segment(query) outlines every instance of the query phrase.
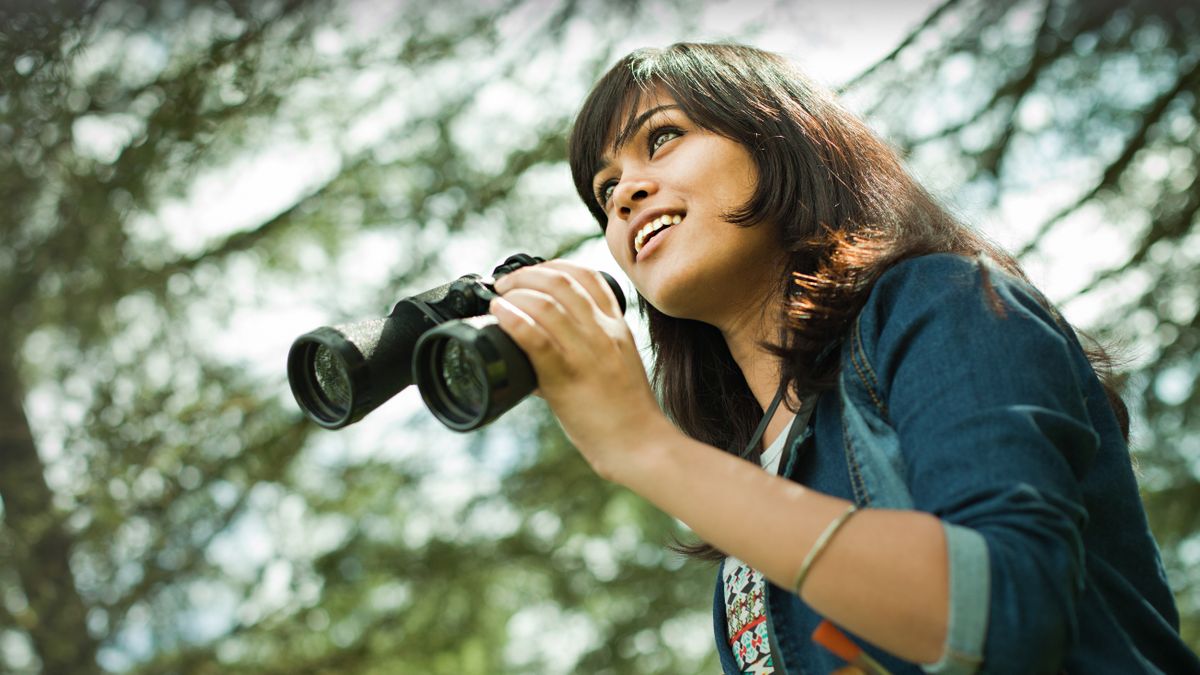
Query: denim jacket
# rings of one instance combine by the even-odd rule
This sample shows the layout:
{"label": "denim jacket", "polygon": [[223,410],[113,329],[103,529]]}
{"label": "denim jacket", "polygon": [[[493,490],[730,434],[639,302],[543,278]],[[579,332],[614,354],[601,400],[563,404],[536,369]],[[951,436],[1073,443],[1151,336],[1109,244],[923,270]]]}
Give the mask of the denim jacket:
{"label": "denim jacket", "polygon": [[[1178,636],[1179,619],[1156,544],[1151,536],[1125,442],[1104,391],[1073,332],[1058,323],[1030,286],[987,261],[936,253],[904,261],[880,277],[842,348],[839,387],[820,395],[809,426],[792,441],[783,476],[827,494],[855,501],[860,507],[921,510],[941,518],[947,542],[950,590],[948,633],[940,662],[921,666],[901,660],[846,632],[893,673],[1200,673],[1200,662]],[[767,584],[766,603],[776,672],[826,674],[846,664],[810,638],[821,618],[790,590]],[[718,570],[713,624],[724,672],[739,673],[726,639],[722,576]]]}

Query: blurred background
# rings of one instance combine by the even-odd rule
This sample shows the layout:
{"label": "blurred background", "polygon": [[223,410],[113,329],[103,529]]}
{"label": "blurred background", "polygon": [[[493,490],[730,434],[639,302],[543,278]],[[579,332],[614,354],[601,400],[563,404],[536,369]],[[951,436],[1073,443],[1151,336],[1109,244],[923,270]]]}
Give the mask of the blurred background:
{"label": "blurred background", "polygon": [[0,1],[0,671],[16,673],[716,673],[709,618],[713,568],[683,561],[663,547],[683,526],[590,473],[539,400],[529,400],[481,433],[455,434],[434,421],[411,388],[347,431],[327,432],[301,417],[288,389],[283,363],[292,338],[317,326],[385,314],[396,300],[470,272],[485,272],[514,250],[578,260],[620,276],[572,188],[565,160],[565,133],[591,82],[627,50],[688,39],[735,39],[785,54],[835,90],[905,155],[915,173],[961,217],[1020,254],[1029,273],[1074,323],[1116,349],[1124,364],[1126,400],[1134,412],[1134,460],[1190,644],[1200,647],[1200,414],[1197,406],[1200,170],[1200,17],[1193,3],[1147,0],[745,2],[522,0],[369,3],[301,0]]}

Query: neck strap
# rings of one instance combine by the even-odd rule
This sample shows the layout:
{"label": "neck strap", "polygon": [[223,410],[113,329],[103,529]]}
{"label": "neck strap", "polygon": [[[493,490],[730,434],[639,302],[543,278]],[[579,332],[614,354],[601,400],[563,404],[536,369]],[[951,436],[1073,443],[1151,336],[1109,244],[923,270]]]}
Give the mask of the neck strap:
{"label": "neck strap", "polygon": [[767,409],[761,421],[746,448],[740,455],[743,458],[748,458],[752,456],[755,447],[759,444],[764,433],[777,408],[782,400],[786,390],[786,379],[780,385],[776,394]]}

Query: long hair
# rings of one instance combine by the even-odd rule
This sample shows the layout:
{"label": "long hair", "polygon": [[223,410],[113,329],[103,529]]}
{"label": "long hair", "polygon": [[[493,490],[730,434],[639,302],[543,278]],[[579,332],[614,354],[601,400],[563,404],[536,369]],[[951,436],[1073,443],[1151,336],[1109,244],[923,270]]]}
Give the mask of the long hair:
{"label": "long hair", "polygon": [[[743,45],[679,43],[663,49],[639,49],[619,61],[597,82],[577,117],[570,137],[569,162],[577,191],[603,229],[608,218],[594,197],[592,181],[607,151],[616,151],[635,118],[641,98],[661,86],[697,126],[739,143],[749,151],[757,168],[757,188],[746,204],[727,215],[728,221],[741,227],[776,226],[786,265],[778,286],[784,290],[785,305],[776,309],[785,319],[777,342],[761,345],[779,359],[780,376],[793,393],[809,395],[835,387],[839,347],[879,276],[902,260],[933,252],[989,257],[1003,269],[1024,280],[1026,276],[1012,256],[946,211],[905,169],[896,153],[829,92],[776,54]],[[647,320],[652,350],[652,381],[668,416],[689,436],[738,455],[748,443],[762,412],[717,328],[702,322],[669,317],[638,295],[639,310]],[[1098,346],[1088,354],[1101,377],[1124,433],[1128,436],[1128,414],[1112,383],[1110,361]],[[676,547],[691,555],[712,559],[722,555],[707,544]],[[1061,324],[1068,326],[1055,309],[1047,304]]]}

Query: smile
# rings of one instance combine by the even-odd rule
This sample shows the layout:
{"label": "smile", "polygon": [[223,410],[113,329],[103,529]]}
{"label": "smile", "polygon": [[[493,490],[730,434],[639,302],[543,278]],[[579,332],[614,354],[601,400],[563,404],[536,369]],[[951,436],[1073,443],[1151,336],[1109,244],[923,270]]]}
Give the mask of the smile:
{"label": "smile", "polygon": [[670,226],[679,224],[684,218],[678,214],[665,214],[651,221],[642,227],[637,233],[634,240],[634,246],[635,256],[639,254],[649,240],[655,235]]}

